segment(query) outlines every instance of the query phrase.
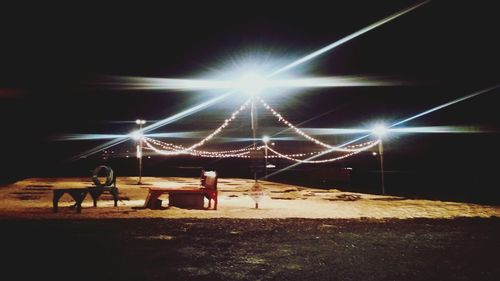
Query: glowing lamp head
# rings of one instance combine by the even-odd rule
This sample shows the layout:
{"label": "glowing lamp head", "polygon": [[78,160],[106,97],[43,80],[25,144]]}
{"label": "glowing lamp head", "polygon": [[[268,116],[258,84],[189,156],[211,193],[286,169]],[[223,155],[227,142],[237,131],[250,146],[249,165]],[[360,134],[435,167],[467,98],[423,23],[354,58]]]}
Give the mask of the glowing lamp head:
{"label": "glowing lamp head", "polygon": [[237,82],[237,88],[250,95],[257,95],[262,91],[265,86],[265,82],[264,78],[260,75],[255,73],[245,73]]}
{"label": "glowing lamp head", "polygon": [[372,133],[376,135],[380,138],[384,137],[387,133],[387,128],[383,125],[378,125],[373,128]]}
{"label": "glowing lamp head", "polygon": [[137,123],[135,124],[142,125],[146,123],[146,121],[141,119],[137,119],[135,122]]}
{"label": "glowing lamp head", "polygon": [[143,138],[143,136],[142,132],[138,131],[135,131],[130,134],[131,138],[135,140],[139,140]]}
{"label": "glowing lamp head", "polygon": [[270,140],[269,136],[263,136],[262,140],[266,145]]}

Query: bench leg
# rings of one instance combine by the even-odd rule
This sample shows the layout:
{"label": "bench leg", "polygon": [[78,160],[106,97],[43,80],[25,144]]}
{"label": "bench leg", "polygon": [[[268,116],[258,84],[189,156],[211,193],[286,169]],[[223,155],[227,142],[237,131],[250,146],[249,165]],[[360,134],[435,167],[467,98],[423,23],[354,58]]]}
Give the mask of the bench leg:
{"label": "bench leg", "polygon": [[81,205],[86,196],[86,195],[88,191],[74,191],[70,192],[69,192],[72,197],[76,202],[76,205],[75,203],[77,213],[81,213]]}
{"label": "bench leg", "polygon": [[97,207],[97,201],[99,197],[103,192],[101,191],[91,191],[93,190],[89,191],[90,194],[92,198],[93,202],[93,206],[96,207]]}
{"label": "bench leg", "polygon": [[210,193],[205,196],[207,197],[209,201],[208,205],[208,209],[212,208],[211,207],[211,203],[213,199],[214,203],[214,208],[212,209],[217,210],[217,206],[218,202],[217,194],[216,192],[214,193]]}
{"label": "bench leg", "polygon": [[145,200],[144,205],[143,207],[145,208],[149,208],[151,195],[149,191]]}
{"label": "bench leg", "polygon": [[157,201],[161,195],[161,193],[157,192],[152,192],[150,191],[145,201],[145,208],[156,209],[160,209],[158,208],[162,206],[157,206]]}
{"label": "bench leg", "polygon": [[218,200],[218,196],[216,192],[214,195],[214,210],[217,210]]}
{"label": "bench leg", "polygon": [[119,198],[118,195],[118,189],[116,188],[112,188],[111,191],[111,193],[113,197],[114,203],[114,207],[117,207],[117,203]]}
{"label": "bench leg", "polygon": [[58,212],[58,202],[64,193],[63,191],[58,190],[54,190],[53,193],[53,211],[54,213]]}

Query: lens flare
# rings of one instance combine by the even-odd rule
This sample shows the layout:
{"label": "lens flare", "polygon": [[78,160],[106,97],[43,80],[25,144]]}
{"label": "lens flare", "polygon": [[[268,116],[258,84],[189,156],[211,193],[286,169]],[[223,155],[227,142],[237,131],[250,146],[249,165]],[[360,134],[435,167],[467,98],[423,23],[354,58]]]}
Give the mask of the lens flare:
{"label": "lens flare", "polygon": [[345,43],[367,32],[380,26],[401,16],[431,1],[429,0],[422,2],[405,9],[383,19],[376,22],[341,39],[314,52],[299,59],[277,70],[269,75],[268,77],[271,77],[304,63],[317,57]]}
{"label": "lens flare", "polygon": [[[478,91],[474,93],[451,101],[422,112],[398,122],[394,123],[390,126],[389,125],[389,130],[394,130],[393,126],[394,127],[415,119],[428,114],[447,107],[455,104],[469,99],[492,91],[500,87],[500,84]],[[295,163],[284,168],[267,175],[269,177],[280,173],[290,169],[297,166],[302,163]],[[343,144],[338,147],[343,147],[353,143],[357,142],[366,138],[373,134],[367,134]],[[308,160],[312,160],[324,154],[319,154],[306,159]]]}
{"label": "lens flare", "polygon": [[[331,44],[326,46],[291,63],[281,68],[280,68],[266,76],[266,78],[272,77],[277,75],[306,62],[339,46],[365,33],[390,21],[419,7],[430,1],[428,0],[410,7],[383,19],[374,23]],[[222,95],[192,107],[172,116],[166,118],[160,121],[150,125],[143,129],[143,132],[148,132],[176,121],[206,108],[234,94],[236,91],[230,91]],[[128,137],[122,137],[110,141],[98,146],[93,149],[84,152],[70,159],[72,161],[87,157],[100,151],[127,141]],[[187,83],[184,81],[172,81],[179,85],[179,87]]]}

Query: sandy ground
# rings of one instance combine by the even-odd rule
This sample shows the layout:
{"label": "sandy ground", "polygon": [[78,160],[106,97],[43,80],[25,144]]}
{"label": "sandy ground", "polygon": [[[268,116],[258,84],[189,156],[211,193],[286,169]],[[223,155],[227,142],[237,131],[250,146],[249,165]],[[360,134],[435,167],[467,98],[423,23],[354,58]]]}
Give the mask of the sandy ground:
{"label": "sandy ground", "polygon": [[104,194],[94,209],[90,197],[86,198],[80,215],[70,207],[74,202],[68,194],[61,199],[59,213],[52,213],[52,189],[85,187],[93,185],[88,178],[42,178],[28,179],[0,188],[0,241],[4,241],[0,257],[3,262],[3,276],[16,276],[16,280],[167,280],[450,280],[499,280],[500,270],[498,263],[500,224],[500,206],[491,206],[342,192],[336,189],[322,190],[269,182],[262,182],[266,195],[257,210],[248,193],[253,184],[253,180],[237,179],[219,179],[219,210],[193,210],[168,207],[168,195],[164,199],[163,210],[143,209],[148,187],[155,186],[173,187],[198,186],[198,178],[144,178],[145,185],[136,186],[136,178],[118,178],[120,197],[118,207],[113,207],[112,195]]}
{"label": "sandy ground", "polygon": [[113,207],[112,197],[107,194],[102,195],[95,209],[89,196],[84,200],[82,214],[76,214],[75,210],[68,208],[74,203],[69,194],[60,199],[59,213],[52,213],[52,190],[59,188],[74,188],[91,186],[90,178],[36,178],[28,179],[0,188],[0,218],[48,218],[52,219],[65,218],[207,218],[374,218],[378,219],[389,218],[444,218],[467,217],[500,217],[500,206],[488,206],[475,204],[409,199],[398,197],[342,192],[336,189],[324,190],[263,181],[261,182],[266,195],[259,204],[259,209],[255,209],[253,200],[247,195],[254,181],[246,179],[224,178],[219,180],[219,210],[192,210],[173,207],[168,207],[168,195],[163,196],[163,210],[143,209],[148,187],[153,186],[175,187],[188,186],[198,186],[199,178],[181,178],[177,177],[161,178],[143,177],[143,185],[136,185],[137,178],[122,177],[117,180],[120,196],[118,207]]}

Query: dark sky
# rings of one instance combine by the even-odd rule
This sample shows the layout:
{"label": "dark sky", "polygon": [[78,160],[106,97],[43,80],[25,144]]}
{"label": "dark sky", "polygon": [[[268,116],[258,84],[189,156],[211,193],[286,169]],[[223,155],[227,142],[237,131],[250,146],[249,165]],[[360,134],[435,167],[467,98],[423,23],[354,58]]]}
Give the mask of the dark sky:
{"label": "dark sky", "polygon": [[[292,4],[287,1],[273,3],[250,1],[233,1],[229,3],[210,0],[210,4],[189,3],[158,6],[87,5],[6,7],[2,12],[0,27],[0,116],[3,121],[2,146],[6,150],[2,158],[2,166],[12,165],[6,176],[23,167],[30,173],[95,146],[99,142],[77,142],[67,143],[48,141],[52,136],[69,133],[127,133],[133,128],[133,124],[115,124],[107,121],[134,120],[139,117],[150,120],[161,119],[215,95],[191,92],[118,91],[99,86],[98,82],[111,75],[130,75],[150,77],[189,77],[221,68],[229,60],[259,51],[284,61],[305,55],[419,1],[308,1]],[[332,112],[303,126],[309,127],[359,127],[375,120],[397,121],[438,105],[499,83],[500,45],[498,38],[499,19],[493,1],[433,1],[346,44],[308,63],[305,72],[309,75],[374,75],[407,82],[407,86],[324,89],[269,98],[273,105],[292,121],[298,124],[328,110]],[[433,159],[442,165],[463,161],[469,165],[484,165],[498,154],[499,148],[481,150],[498,143],[498,133],[469,135],[400,136],[387,148],[399,156],[397,163],[409,163],[416,159],[421,162]],[[413,121],[408,126],[467,125],[498,130],[499,89]],[[214,128],[231,109],[228,104],[220,104],[159,131],[206,130]]]}

